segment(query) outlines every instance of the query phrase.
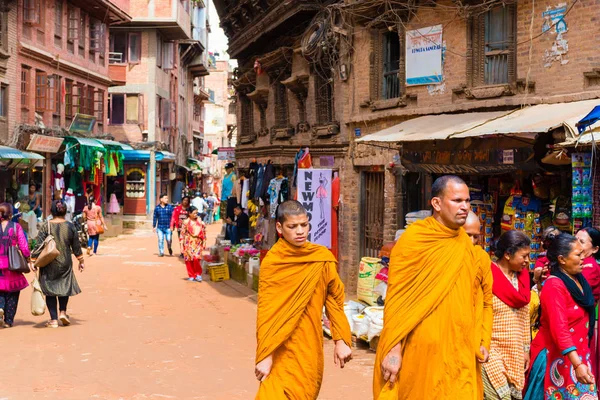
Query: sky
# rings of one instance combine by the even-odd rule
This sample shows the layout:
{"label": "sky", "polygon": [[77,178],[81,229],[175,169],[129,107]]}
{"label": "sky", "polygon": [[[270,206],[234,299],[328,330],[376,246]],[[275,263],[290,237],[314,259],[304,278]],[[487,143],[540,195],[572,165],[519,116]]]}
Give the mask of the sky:
{"label": "sky", "polygon": [[210,0],[209,11],[209,20],[211,28],[211,33],[209,34],[209,38],[208,42],[209,52],[223,54],[227,50],[228,44],[228,40],[224,32],[219,25],[219,17],[213,2]]}

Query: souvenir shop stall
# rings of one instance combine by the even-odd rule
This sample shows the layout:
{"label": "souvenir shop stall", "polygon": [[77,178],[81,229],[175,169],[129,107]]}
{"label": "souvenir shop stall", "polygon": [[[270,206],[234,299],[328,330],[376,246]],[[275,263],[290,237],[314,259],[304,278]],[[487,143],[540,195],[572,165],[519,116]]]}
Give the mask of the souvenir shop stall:
{"label": "souvenir shop stall", "polygon": [[[422,186],[411,189],[425,191],[424,199],[430,199],[430,184],[440,176],[451,174],[459,176],[470,186],[472,210],[479,216],[481,223],[480,245],[492,255],[494,241],[505,231],[514,229],[522,231],[531,238],[531,268],[542,252],[542,235],[545,228],[552,225],[566,232],[573,232],[591,223],[591,213],[590,156],[556,149],[551,140],[542,137],[535,140],[505,138],[501,140],[472,140],[470,148],[460,149],[460,141],[447,140],[443,143],[437,143],[437,150],[424,150],[413,144],[405,145],[401,155],[403,167],[412,172],[421,174]],[[346,312],[355,336],[369,343],[375,349],[377,338],[383,327],[383,307],[386,295],[389,258],[395,242],[384,244],[378,258],[364,258],[360,261],[357,294],[357,302],[348,303]],[[417,209],[405,210],[404,225],[396,234],[396,241],[412,223],[432,215],[428,202],[424,200]]]}

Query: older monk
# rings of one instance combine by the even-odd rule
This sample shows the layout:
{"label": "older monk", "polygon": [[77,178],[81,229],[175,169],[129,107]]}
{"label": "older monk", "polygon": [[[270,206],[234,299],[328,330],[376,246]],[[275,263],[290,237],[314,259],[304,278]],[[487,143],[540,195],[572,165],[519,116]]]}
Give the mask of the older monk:
{"label": "older monk", "polygon": [[[476,274],[474,283],[475,329],[474,341],[475,345],[477,360],[480,364],[488,361],[491,340],[493,320],[493,295],[492,291],[493,283],[493,278],[491,270],[491,260],[488,254],[478,245],[481,237],[481,223],[479,218],[474,212],[470,211],[467,219],[463,227],[475,247],[479,261],[476,265]],[[481,374],[481,367],[479,364],[477,370],[478,399],[483,399],[483,384]]]}
{"label": "older monk", "polygon": [[469,187],[457,176],[445,176],[436,180],[432,187],[432,200],[433,216],[410,226],[397,243],[392,252],[389,272],[388,291],[384,313],[384,325],[377,352],[374,375],[374,400],[450,399],[473,400],[478,398],[477,369],[473,339],[475,314],[473,294],[474,283],[478,260],[475,247],[462,227],[466,222],[470,208]]}

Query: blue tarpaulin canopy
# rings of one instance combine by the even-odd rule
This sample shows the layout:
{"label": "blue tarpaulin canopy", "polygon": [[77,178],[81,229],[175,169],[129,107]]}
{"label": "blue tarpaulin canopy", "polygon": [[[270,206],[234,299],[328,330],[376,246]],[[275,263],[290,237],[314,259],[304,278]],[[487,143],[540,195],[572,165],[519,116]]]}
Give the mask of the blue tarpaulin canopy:
{"label": "blue tarpaulin canopy", "polygon": [[[150,161],[150,150],[123,150],[122,153],[124,157],[124,161]],[[175,159],[175,155],[173,153],[156,151],[155,154],[155,161],[170,161]]]}
{"label": "blue tarpaulin canopy", "polygon": [[31,160],[43,160],[44,157],[36,153],[27,152],[5,146],[0,146],[0,159],[4,159],[4,160],[8,159]]}
{"label": "blue tarpaulin canopy", "polygon": [[94,139],[96,140],[106,147],[113,147],[117,148],[121,150],[135,150],[130,145],[115,141],[102,139]]}
{"label": "blue tarpaulin canopy", "polygon": [[600,106],[596,106],[589,114],[582,119],[576,124],[578,131],[580,134],[584,132],[588,127],[594,124],[599,121],[600,121]]}

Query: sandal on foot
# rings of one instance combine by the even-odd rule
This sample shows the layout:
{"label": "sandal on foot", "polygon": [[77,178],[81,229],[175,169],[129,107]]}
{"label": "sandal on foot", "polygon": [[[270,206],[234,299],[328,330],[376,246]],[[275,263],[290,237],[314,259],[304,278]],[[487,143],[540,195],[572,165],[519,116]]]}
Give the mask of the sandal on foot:
{"label": "sandal on foot", "polygon": [[59,319],[63,325],[64,326],[69,326],[71,323],[68,316],[66,315],[61,315],[59,318]]}
{"label": "sandal on foot", "polygon": [[51,328],[58,328],[58,321],[49,321],[46,323],[46,327]]}

